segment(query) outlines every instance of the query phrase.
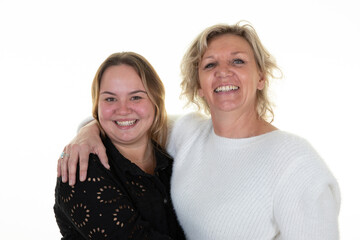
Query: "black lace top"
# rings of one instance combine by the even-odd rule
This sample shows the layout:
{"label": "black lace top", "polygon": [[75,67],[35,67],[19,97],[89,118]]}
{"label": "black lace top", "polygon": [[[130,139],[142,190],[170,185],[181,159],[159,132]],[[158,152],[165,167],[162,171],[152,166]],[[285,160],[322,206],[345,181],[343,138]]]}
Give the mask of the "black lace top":
{"label": "black lace top", "polygon": [[96,155],[90,154],[87,180],[81,183],[78,178],[75,186],[69,186],[58,178],[55,193],[55,202],[54,209],[56,220],[64,240],[65,239],[185,239],[183,232],[178,223],[170,198],[170,178],[172,170],[172,159],[159,148],[154,147],[157,164],[154,175],[147,174],[134,164],[122,156],[109,139],[105,139],[104,144],[106,148],[111,171],[104,168]]}

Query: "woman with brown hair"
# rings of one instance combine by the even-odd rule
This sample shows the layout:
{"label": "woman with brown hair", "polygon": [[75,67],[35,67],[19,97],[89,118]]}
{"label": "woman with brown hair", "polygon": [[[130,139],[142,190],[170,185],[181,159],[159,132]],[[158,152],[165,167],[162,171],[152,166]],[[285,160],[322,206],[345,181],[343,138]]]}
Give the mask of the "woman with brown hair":
{"label": "woman with brown hair", "polygon": [[130,52],[114,53],[106,59],[98,69],[92,84],[93,116],[101,132],[101,137],[111,169],[106,169],[100,164],[98,155],[90,154],[88,168],[87,179],[71,187],[63,183],[58,179],[56,189],[55,216],[64,239],[185,239],[177,220],[170,197],[170,178],[172,171],[172,159],[164,149],[167,138],[167,117],[164,105],[165,88],[156,72],[147,60],[138,54]]}

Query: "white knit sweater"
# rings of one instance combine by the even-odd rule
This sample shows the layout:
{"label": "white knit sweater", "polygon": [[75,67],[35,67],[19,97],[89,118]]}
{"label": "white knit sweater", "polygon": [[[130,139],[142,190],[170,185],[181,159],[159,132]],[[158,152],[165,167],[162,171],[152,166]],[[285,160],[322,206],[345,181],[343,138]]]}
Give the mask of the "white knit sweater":
{"label": "white knit sweater", "polygon": [[175,159],[171,192],[174,205],[177,214],[188,239],[201,240],[209,240],[213,239],[222,240],[230,239],[259,240],[275,239],[296,240],[331,240],[339,238],[337,219],[340,205],[340,196],[338,184],[322,160],[308,142],[294,135],[278,130],[259,136],[241,139],[230,139],[217,136],[213,130],[211,120],[202,118],[199,114],[189,114],[176,122],[171,134],[168,149],[170,153]]}

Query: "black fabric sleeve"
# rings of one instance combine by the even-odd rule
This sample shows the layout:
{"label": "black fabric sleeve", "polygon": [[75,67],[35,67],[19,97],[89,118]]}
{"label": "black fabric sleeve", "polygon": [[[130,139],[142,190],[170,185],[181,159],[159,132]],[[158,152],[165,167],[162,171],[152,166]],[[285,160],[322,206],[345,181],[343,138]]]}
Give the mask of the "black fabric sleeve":
{"label": "black fabric sleeve", "polygon": [[108,171],[99,164],[95,165],[89,162],[88,177],[86,181],[80,182],[78,178],[75,186],[70,186],[66,183],[62,183],[59,177],[57,181],[56,192],[56,201],[54,209],[57,222],[64,239],[155,239],[171,239],[170,237],[154,230],[149,222],[143,220],[142,218],[124,189],[111,178]]}

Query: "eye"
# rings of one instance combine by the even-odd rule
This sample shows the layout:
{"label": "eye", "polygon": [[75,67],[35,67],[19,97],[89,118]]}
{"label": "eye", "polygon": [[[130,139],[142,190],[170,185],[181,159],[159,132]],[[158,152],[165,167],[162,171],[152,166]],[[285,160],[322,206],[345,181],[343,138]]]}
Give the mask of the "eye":
{"label": "eye", "polygon": [[105,101],[108,102],[112,102],[116,101],[116,99],[112,97],[105,98]]}
{"label": "eye", "polygon": [[214,63],[209,63],[205,65],[204,68],[205,69],[209,69],[214,67],[217,65]]}
{"label": "eye", "polygon": [[134,101],[142,99],[142,97],[140,96],[133,96],[129,99],[132,101]]}
{"label": "eye", "polygon": [[236,58],[238,59],[234,59],[233,62],[235,64],[244,64],[245,63],[242,59]]}

